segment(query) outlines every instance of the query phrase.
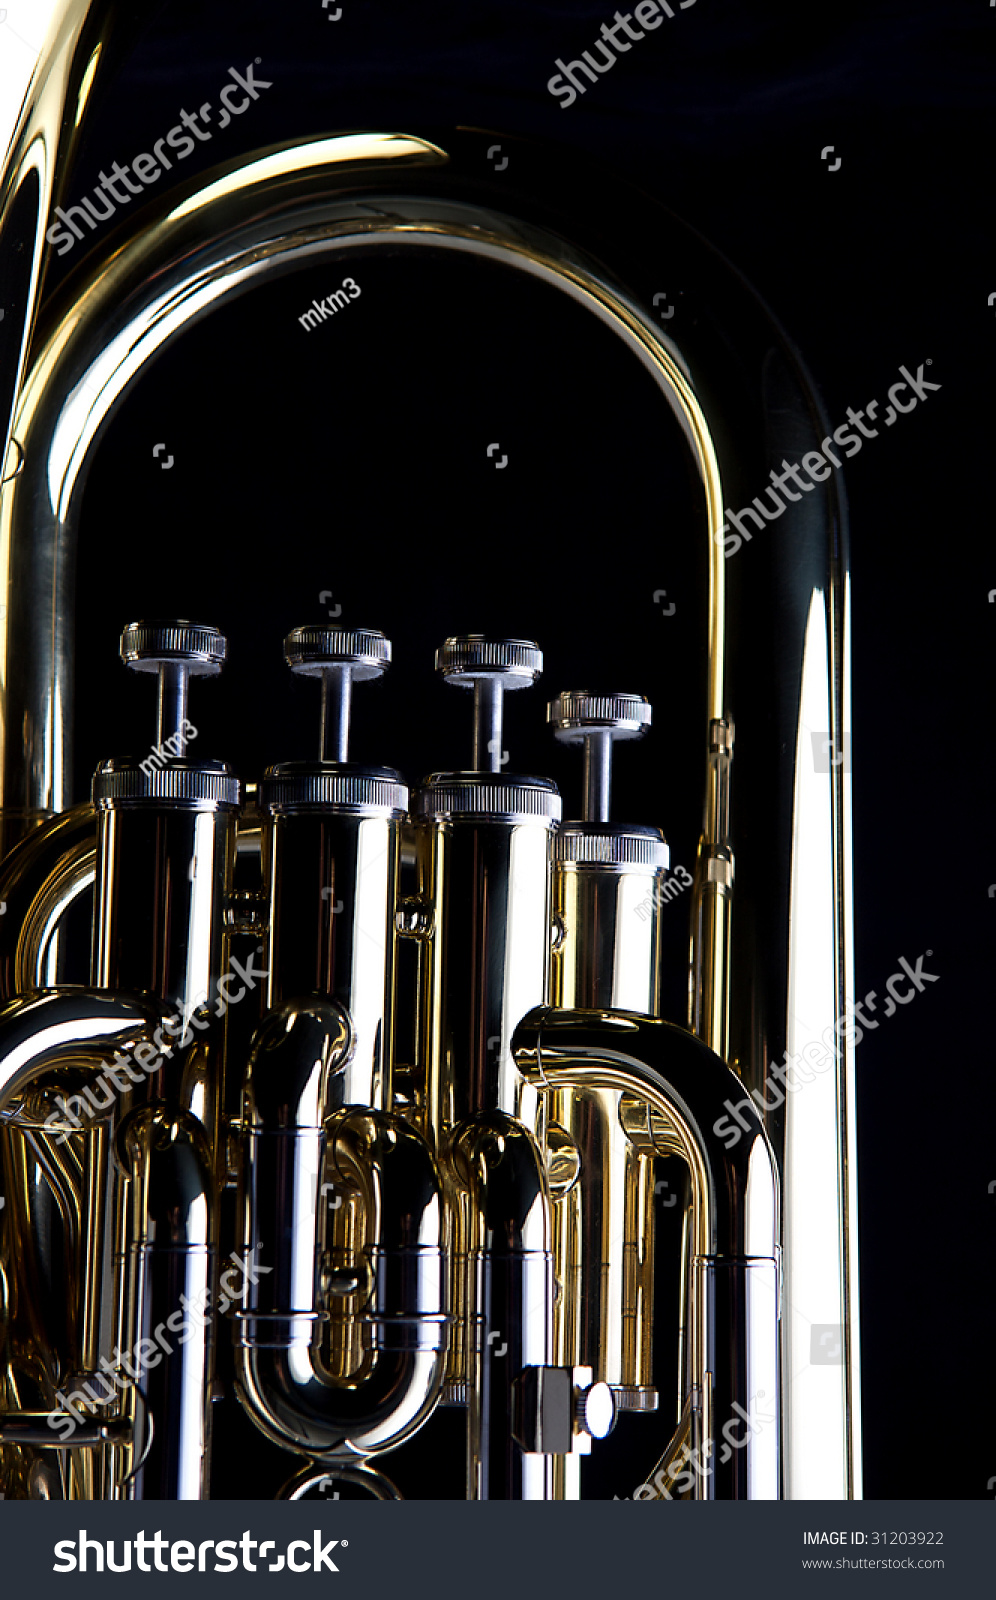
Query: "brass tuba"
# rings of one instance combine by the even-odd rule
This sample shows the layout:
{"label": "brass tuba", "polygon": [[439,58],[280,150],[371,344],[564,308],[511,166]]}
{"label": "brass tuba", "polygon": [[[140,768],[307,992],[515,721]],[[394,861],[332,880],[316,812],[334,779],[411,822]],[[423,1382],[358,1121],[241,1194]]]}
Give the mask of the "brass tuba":
{"label": "brass tuba", "polygon": [[[619,226],[617,268],[607,268],[580,215],[508,214],[466,160],[468,138],[349,133],[260,151],[166,194],[156,220],[91,251],[68,293],[45,294],[45,236],[54,205],[68,199],[78,129],[115,51],[113,7],[68,4],[32,81],[0,195],[7,299],[24,313],[4,323],[0,799],[0,1139],[3,1157],[0,1473],[7,1498],[205,1499],[227,1452],[258,1452],[282,1497],[318,1496],[331,1481],[374,1499],[421,1493],[413,1459],[459,1458],[461,1492],[473,1499],[575,1499],[615,1420],[665,1431],[631,1466],[637,1498],[853,1498],[861,1495],[851,946],[849,716],[846,526],[834,479],[815,486],[740,554],[730,549],[724,505],[748,502],[772,466],[820,445],[821,412],[795,354],[752,294],[704,246],[651,207]],[[342,267],[381,251],[477,257],[549,285],[606,327],[656,384],[696,477],[702,583],[701,839],[689,887],[688,1013],[683,1025],[661,1018],[661,913],[674,888],[655,794],[640,825],[612,821],[612,746],[650,731],[644,695],[569,688],[548,702],[551,737],[584,753],[573,822],[552,780],[504,770],[505,695],[535,685],[545,665],[536,641],[468,633],[437,640],[435,666],[472,715],[471,762],[409,786],[396,770],[349,761],[351,693],[391,666],[392,643],[376,630],[304,624],[283,640],[286,665],[321,688],[316,759],[272,765],[257,784],[190,746],[191,679],[220,674],[229,651],[218,629],[180,618],[123,625],[123,664],[159,678],[148,755],[102,761],[86,802],[71,795],[75,536],[83,487],[103,427],[139,376],[183,331],[263,283],[326,260]],[[701,315],[662,320],[638,255],[652,223],[658,248],[701,290]],[[66,924],[93,900],[88,981],[72,981]],[[654,1344],[671,1301],[679,1306],[678,1374],[662,1370]],[[671,1182],[679,1227],[658,1241],[658,1192]]]}

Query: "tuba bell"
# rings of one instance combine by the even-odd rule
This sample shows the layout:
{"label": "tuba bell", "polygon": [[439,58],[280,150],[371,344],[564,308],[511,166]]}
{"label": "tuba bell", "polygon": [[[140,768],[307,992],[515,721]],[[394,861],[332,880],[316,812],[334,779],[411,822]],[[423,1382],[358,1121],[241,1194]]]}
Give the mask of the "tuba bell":
{"label": "tuba bell", "polygon": [[[4,322],[0,760],[0,1488],[8,1499],[197,1499],[230,1496],[234,1459],[274,1498],[419,1498],[433,1474],[450,1498],[540,1500],[604,1496],[609,1452],[616,1489],[640,1499],[844,1499],[861,1497],[849,771],[835,756],[850,732],[846,516],[835,476],[795,498],[775,528],[730,512],[827,433],[815,393],[786,337],[738,276],[674,218],[623,190],[596,222],[556,190],[556,157],[541,151],[514,206],[481,177],[472,134],[342,133],[260,149],[175,188],[90,248],[67,283],[50,287],[46,235],[55,205],[69,203],[79,129],[116,53],[113,7],[67,4],[33,77],[0,190],[4,299],[22,312]],[[655,387],[667,436],[688,464],[696,511],[686,529],[702,648],[688,669],[696,738],[668,758],[692,777],[701,824],[693,870],[673,866],[663,829],[667,786],[647,783],[639,822],[615,819],[612,761],[664,760],[645,683],[608,691],[615,665],[595,630],[586,687],[556,685],[545,706],[549,753],[563,780],[515,771],[504,752],[508,725],[542,721],[535,685],[559,664],[533,640],[499,630],[391,640],[376,628],[308,618],[283,637],[284,695],[314,698],[314,756],[240,774],[201,745],[197,707],[245,668],[220,628],[184,617],[119,617],[121,671],[146,675],[150,694],[143,749],[100,761],[87,799],[73,792],[76,554],[83,490],[108,425],[146,371],[188,332],[260,288],[328,263],[339,275],[380,259],[483,262],[571,301]],[[381,702],[391,747],[391,669],[434,679],[465,722],[464,747],[412,787],[398,769],[350,759],[353,712]],[[688,289],[688,316],[661,318],[649,238]],[[665,915],[689,919],[680,974],[665,938]],[[679,1018],[665,996],[677,977],[688,1001]],[[469,576],[452,627],[476,606]]]}

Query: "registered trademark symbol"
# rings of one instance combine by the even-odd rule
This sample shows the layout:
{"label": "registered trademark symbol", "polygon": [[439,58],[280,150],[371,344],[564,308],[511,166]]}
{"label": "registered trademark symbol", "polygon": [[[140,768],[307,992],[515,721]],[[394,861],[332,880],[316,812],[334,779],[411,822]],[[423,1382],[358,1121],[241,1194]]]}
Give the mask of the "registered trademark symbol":
{"label": "registered trademark symbol", "polygon": [[261,62],[261,58],[256,56],[255,60],[255,64],[260,64]]}
{"label": "registered trademark symbol", "polygon": [[341,1547],[348,1547],[348,1540],[344,1539],[340,1541]]}

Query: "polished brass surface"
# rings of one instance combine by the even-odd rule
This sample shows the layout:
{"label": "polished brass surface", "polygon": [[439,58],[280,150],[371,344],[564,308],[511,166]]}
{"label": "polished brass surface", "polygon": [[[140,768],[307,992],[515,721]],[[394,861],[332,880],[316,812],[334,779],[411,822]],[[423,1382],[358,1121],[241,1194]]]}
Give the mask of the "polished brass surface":
{"label": "polished brass surface", "polygon": [[[610,826],[612,742],[642,737],[651,725],[651,707],[643,696],[564,693],[548,706],[548,719],[559,742],[584,745],[584,821],[564,826],[556,842],[553,878],[554,914],[558,935],[552,954],[551,1004],[561,1009],[596,1008],[659,1015],[661,885],[670,856],[662,835],[653,829]],[[590,1365],[597,1381],[610,1385],[618,1408],[646,1413],[657,1409],[653,1356],[655,1217],[654,1145],[635,1147],[620,1115],[620,1095],[613,1090],[570,1087],[551,1096],[551,1115],[578,1151],[584,1178],[554,1208],[555,1269],[563,1288],[555,1310],[555,1346],[559,1363]],[[565,1499],[581,1494],[581,1476],[565,1461],[559,1488]]]}
{"label": "polished brass surface", "polygon": [[35,826],[0,863],[0,902],[8,908],[0,922],[0,994],[4,999],[52,984],[57,980],[58,924],[73,900],[93,887],[96,867],[96,815],[91,805],[78,806]]}
{"label": "polished brass surface", "polygon": [[729,1053],[729,960],[734,862],[729,840],[730,795],[733,730],[730,720],[714,719],[709,726],[707,775],[703,827],[699,843],[693,889],[692,926],[692,954],[689,983],[689,1026],[725,1059]]}
{"label": "polished brass surface", "polygon": [[[776,1160],[758,1117],[745,1113],[744,1137],[731,1149],[715,1132],[714,1117],[738,1082],[722,1061],[684,1030],[664,1022],[624,1012],[540,1010],[522,1019],[513,1039],[513,1051],[522,1074],[547,1089],[610,1090],[637,1096],[667,1117],[677,1135],[689,1171],[692,1193],[689,1384],[694,1448],[712,1457],[720,1428],[741,1406],[750,1415],[758,1396],[777,1394],[779,1361],[778,1283],[780,1274],[778,1174]],[[779,1442],[776,1429],[751,1440],[740,1455],[719,1456],[703,1498],[780,1498]]]}
{"label": "polished brass surface", "polygon": [[[598,1379],[622,1390],[644,1391],[642,1410],[653,1393],[652,1346],[654,1226],[654,1156],[633,1147],[619,1115],[619,1095],[612,1091],[580,1092],[572,1088],[551,1098],[550,1116],[567,1131],[580,1153],[586,1180],[556,1206],[554,1218],[558,1275],[571,1286],[557,1301],[557,1360],[591,1365]],[[654,1016],[659,1013],[660,903],[654,894],[664,874],[662,868],[627,868],[557,862],[554,871],[554,910],[563,935],[552,955],[551,1004],[573,1010],[580,1007],[628,1010]],[[635,911],[650,895],[652,911],[645,921]]]}
{"label": "polished brass surface", "polygon": [[360,815],[317,809],[272,813],[264,833],[264,873],[271,888],[266,1003],[271,1009],[305,993],[327,995],[342,1004],[350,1018],[354,1049],[345,1070],[350,1081],[345,1103],[388,1109],[392,1106],[394,910],[398,899],[399,822],[388,815]]}
{"label": "polished brass surface", "polygon": [[[261,151],[175,191],[82,265],[71,300],[46,297],[42,251],[52,206],[67,195],[89,97],[100,91],[111,8],[72,0],[41,55],[0,191],[2,242],[17,240],[23,320],[17,358],[0,389],[5,431],[22,467],[0,484],[0,899],[0,1109],[4,1178],[5,1363],[0,1374],[0,1474],[8,1496],[175,1499],[208,1495],[215,1370],[231,1344],[238,1398],[257,1435],[286,1452],[285,1496],[320,1494],[323,1466],[376,1498],[394,1498],[389,1452],[420,1435],[444,1404],[464,1408],[467,1497],[549,1499],[582,1492],[584,1370],[611,1387],[622,1411],[681,1410],[661,1482],[685,1446],[706,1457],[732,1410],[769,1395],[779,1419],[691,1485],[694,1496],[837,1498],[860,1495],[853,1074],[850,1052],[809,1118],[761,1118],[748,1094],[766,1081],[765,1040],[753,1007],[795,1041],[798,985],[816,971],[819,1018],[844,1017],[850,992],[848,790],[836,769],[816,792],[800,776],[806,716],[838,730],[847,718],[846,572],[825,525],[810,537],[804,639],[803,688],[789,684],[797,741],[785,871],[769,894],[789,932],[783,957],[762,951],[734,896],[748,790],[757,816],[758,750],[733,781],[733,712],[744,737],[743,689],[729,669],[727,569],[723,554],[723,480],[742,418],[716,401],[694,327],[680,347],[640,297],[560,233],[476,199],[454,151],[409,135],[345,134]],[[534,642],[453,635],[439,650],[439,670],[474,696],[472,770],[431,774],[411,796],[396,772],[348,762],[349,686],[386,665],[391,646],[372,630],[297,629],[286,660],[323,681],[319,760],[273,767],[250,799],[220,762],[177,759],[151,777],[120,758],[101,764],[90,805],[71,808],[75,546],[83,484],[103,425],[149,363],[195,322],[265,281],[360,251],[453,253],[498,264],[564,293],[614,334],[653,378],[684,440],[698,487],[702,550],[704,817],[690,899],[689,1031],[660,1021],[662,834],[608,824],[611,718],[647,725],[636,696],[605,696],[603,711],[563,701],[564,725],[589,716],[584,822],[561,825],[560,797],[549,778],[507,776],[500,758],[504,691],[534,681],[543,662]],[[654,1163],[678,1154],[688,1175],[681,1382],[654,1370]],[[181,724],[189,675],[222,649],[178,622],[126,629],[139,665],[168,658],[150,740]],[[93,889],[91,986],[60,988],[60,922]],[[195,1335],[131,1378],[121,1358],[199,1298]],[[838,1371],[812,1374],[805,1351],[812,1321],[839,1322],[845,1353]],[[826,812],[818,906],[803,890],[796,842]],[[576,1397],[574,1431],[539,1427],[537,1395]],[[106,1062],[143,1049],[157,1065],[107,1089]],[[418,993],[401,985],[398,940],[417,947]],[[812,1259],[816,1209],[833,1214],[835,1238]],[[715,1132],[728,1101],[742,1106],[733,1149]],[[258,975],[236,1000],[232,961]],[[401,1021],[417,1043],[413,1059],[398,1055]],[[162,1048],[168,1020],[182,1024],[183,1040]],[[230,1290],[229,1244],[245,1281]]]}
{"label": "polished brass surface", "polygon": [[510,1054],[510,1036],[521,1015],[547,998],[551,918],[549,856],[551,827],[547,819],[519,816],[509,820],[463,817],[422,824],[419,829],[419,896],[432,918],[432,936],[422,941],[422,1058],[426,1069],[428,1123],[437,1145],[467,1117],[482,1111],[500,1110],[520,1120],[540,1138],[544,1106],[516,1070]]}
{"label": "polished brass surface", "polygon": [[[367,1456],[396,1447],[417,1430],[436,1405],[444,1378],[448,1315],[445,1273],[446,1224],[437,1169],[421,1135],[397,1117],[344,1100],[350,1088],[344,1071],[353,1043],[346,1014],[331,1002],[314,1000],[277,1008],[260,1030],[246,1073],[244,1119],[247,1138],[242,1216],[244,1250],[270,1248],[274,1265],[250,1291],[239,1315],[238,1382],[243,1405],[269,1439],[314,1457]],[[361,1201],[365,1228],[358,1247],[331,1253],[331,1269],[343,1292],[333,1299],[323,1293],[315,1269],[330,1243],[323,1180],[339,1195],[355,1191]],[[323,1356],[324,1324],[341,1343],[349,1341],[353,1321],[361,1324],[359,1368],[338,1374]]]}

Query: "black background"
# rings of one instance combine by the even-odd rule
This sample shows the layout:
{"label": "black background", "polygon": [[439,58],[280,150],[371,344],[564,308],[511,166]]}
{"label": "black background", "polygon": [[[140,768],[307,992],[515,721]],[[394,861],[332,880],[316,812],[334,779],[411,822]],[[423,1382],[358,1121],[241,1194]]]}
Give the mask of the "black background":
{"label": "black background", "polygon": [[[847,466],[852,552],[857,991],[864,993],[925,951],[941,981],[861,1043],[858,1058],[866,1497],[983,1498],[995,1469],[991,1285],[996,1163],[992,1132],[990,993],[996,869],[990,717],[996,574],[987,486],[996,282],[992,206],[995,9],[972,3],[776,6],[701,0],[637,45],[568,110],[545,90],[556,60],[589,49],[612,8],[602,4],[395,4],[345,0],[334,24],[316,0],[275,3],[158,6],[89,125],[77,182],[88,193],[102,163],[129,160],[257,55],[269,87],[247,114],[184,163],[184,174],[280,139],[355,129],[483,128],[504,136],[556,143],[569,170],[615,169],[702,232],[755,286],[802,353],[834,423],[925,361],[941,389]],[[579,347],[573,318],[489,268],[468,289],[425,267],[393,292],[371,262],[362,297],[336,327],[339,367],[282,389],[265,384],[313,290],[284,281],[253,314],[220,313],[188,351],[172,350],[112,423],[90,476],[81,537],[80,684],[90,696],[77,750],[77,799],[98,756],[151,743],[151,706],[113,663],[117,630],[132,615],[192,614],[225,627],[240,644],[227,679],[205,689],[193,713],[204,743],[254,777],[264,762],[310,753],[309,687],[287,683],[277,647],[287,626],[319,618],[318,590],[331,588],[346,621],[422,641],[394,673],[410,676],[395,727],[388,684],[360,691],[356,755],[418,772],[461,762],[466,719],[432,680],[428,646],[447,632],[483,627],[539,638],[548,648],[550,692],[580,674],[641,691],[651,654],[672,757],[694,721],[694,627],[680,611],[686,572],[658,573],[647,508],[663,503],[676,528],[689,511],[680,462],[662,461],[651,396],[630,373],[618,405],[608,340]],[[622,757],[620,806],[668,829],[674,861],[690,863],[697,818],[647,787],[659,777],[648,746]],[[569,758],[548,752],[538,710],[512,706],[515,765],[550,772],[569,795],[578,775]],[[649,597],[665,583],[680,605],[670,635]],[[640,592],[642,610],[619,611],[616,582]],[[482,447],[497,438],[510,468],[495,474]],[[164,474],[150,453],[164,439],[177,465]],[[376,325],[389,343],[365,361],[365,338]],[[294,362],[312,361],[317,332],[295,344]],[[820,150],[831,144],[842,166],[831,174]],[[443,351],[439,320],[456,306]]]}

